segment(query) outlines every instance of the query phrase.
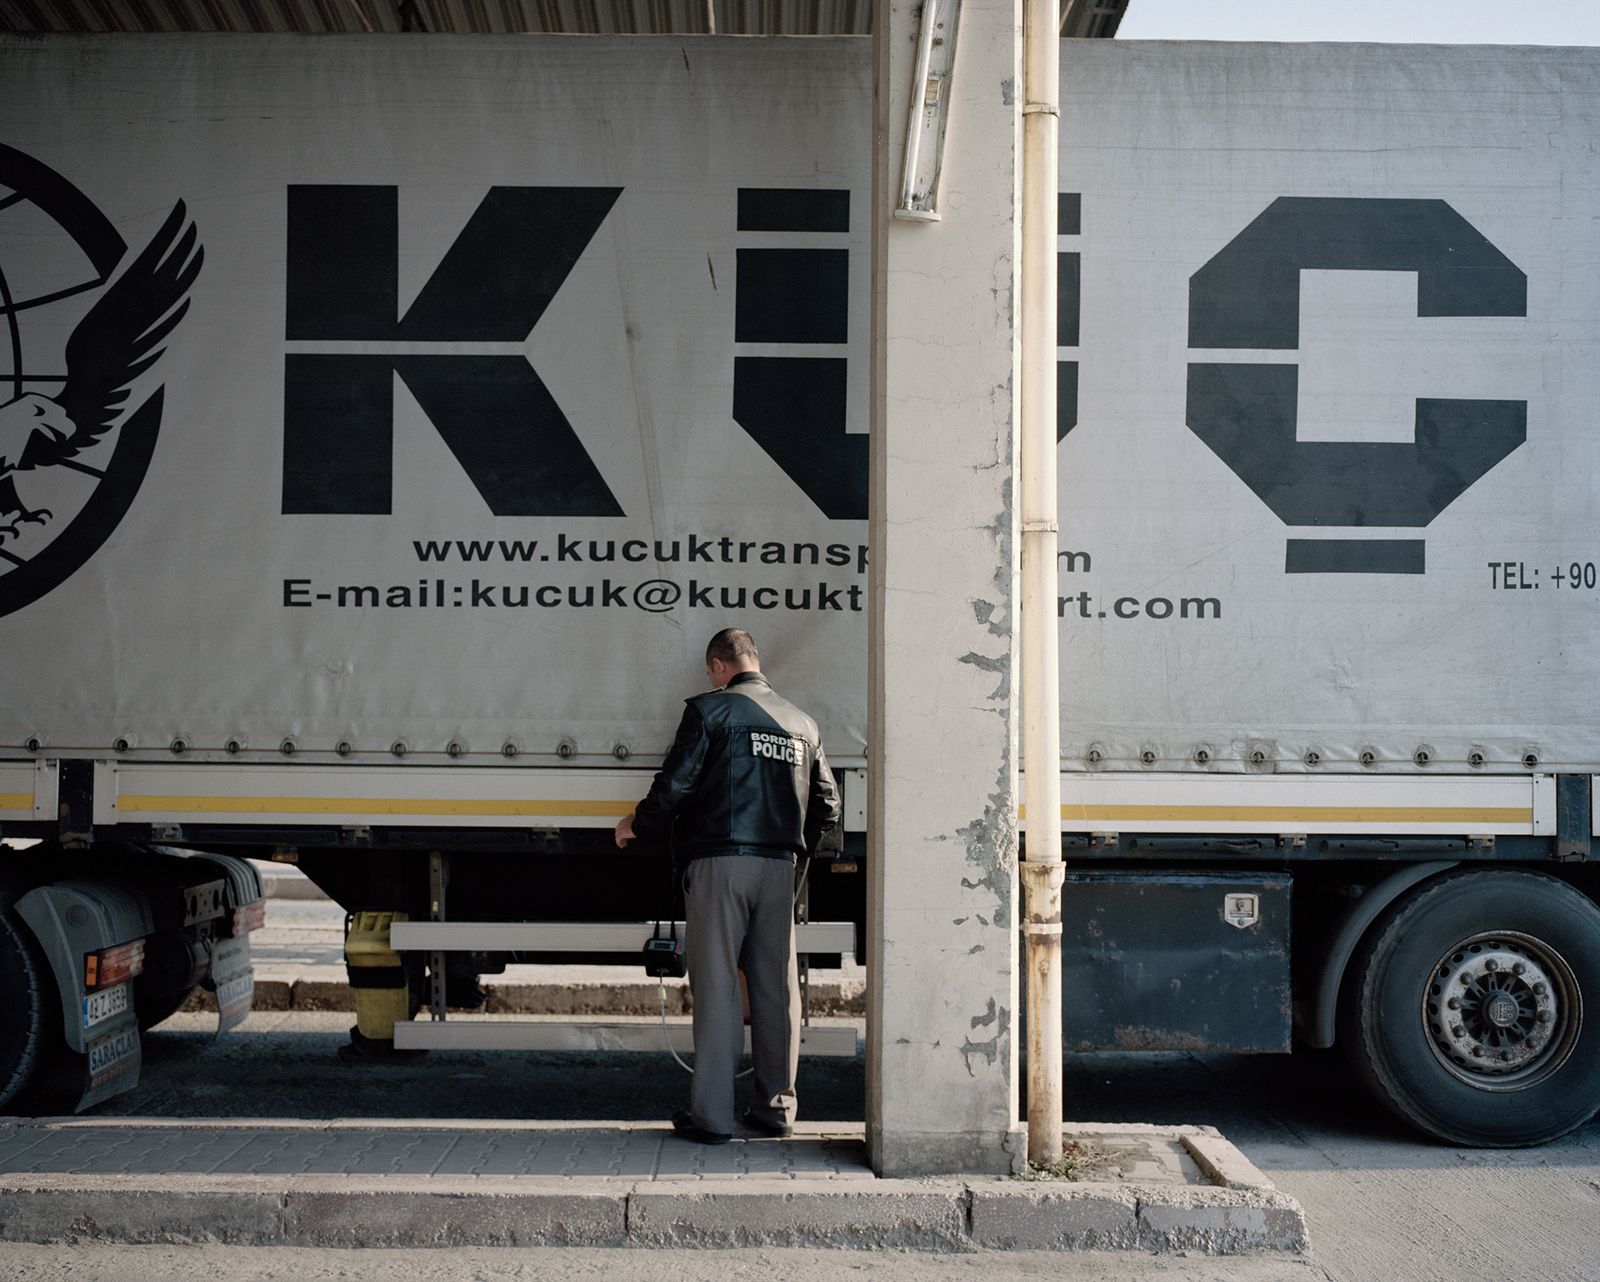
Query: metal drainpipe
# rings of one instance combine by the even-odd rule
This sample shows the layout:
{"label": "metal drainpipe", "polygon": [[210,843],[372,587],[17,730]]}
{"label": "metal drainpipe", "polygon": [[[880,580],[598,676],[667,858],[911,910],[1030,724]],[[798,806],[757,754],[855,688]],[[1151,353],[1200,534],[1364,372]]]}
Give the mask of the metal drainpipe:
{"label": "metal drainpipe", "polygon": [[1024,897],[1028,1039],[1028,1159],[1037,1165],[1059,1161],[1062,1151],[1061,889],[1064,877],[1060,842],[1059,661],[1057,606],[1056,265],[1059,95],[1058,0],[1024,0],[1024,72],[1021,270],[1021,535],[1023,751],[1028,854],[1021,868]]}

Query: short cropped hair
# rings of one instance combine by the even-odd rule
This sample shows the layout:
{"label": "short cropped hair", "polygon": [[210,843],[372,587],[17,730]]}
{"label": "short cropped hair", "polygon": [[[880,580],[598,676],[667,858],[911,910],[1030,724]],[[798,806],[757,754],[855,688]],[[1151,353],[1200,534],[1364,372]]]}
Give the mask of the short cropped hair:
{"label": "short cropped hair", "polygon": [[735,628],[727,628],[717,633],[709,642],[706,651],[706,662],[719,661],[732,665],[742,659],[748,659],[759,663],[759,652],[753,639],[747,631]]}

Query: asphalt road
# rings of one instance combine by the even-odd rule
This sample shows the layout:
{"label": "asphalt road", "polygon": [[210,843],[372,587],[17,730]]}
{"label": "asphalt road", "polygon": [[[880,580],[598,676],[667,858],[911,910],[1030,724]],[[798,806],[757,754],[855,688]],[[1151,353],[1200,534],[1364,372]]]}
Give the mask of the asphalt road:
{"label": "asphalt road", "polygon": [[[1342,1282],[1514,1279],[1520,1282],[1596,1282],[1600,1277],[1600,1120],[1544,1148],[1507,1152],[1447,1148],[1419,1138],[1370,1104],[1337,1054],[1292,1056],[1114,1055],[1070,1058],[1066,1074],[1066,1110],[1071,1120],[1214,1124],[1306,1209],[1312,1234],[1314,1270],[1294,1266],[1281,1277]],[[658,1055],[433,1053],[419,1062],[390,1066],[347,1066],[335,1058],[351,1016],[292,1012],[254,1015],[242,1030],[214,1042],[205,1031],[206,1016],[179,1016],[146,1041],[145,1078],[139,1089],[100,1108],[101,1114],[171,1117],[402,1117],[661,1120],[682,1103],[686,1077],[668,1057]],[[857,1060],[804,1060],[800,1079],[802,1116],[812,1120],[860,1120],[864,1114],[865,1064]],[[1193,1262],[1190,1273],[1149,1273],[1150,1277],[1252,1276],[1208,1273],[1209,1264]]]}

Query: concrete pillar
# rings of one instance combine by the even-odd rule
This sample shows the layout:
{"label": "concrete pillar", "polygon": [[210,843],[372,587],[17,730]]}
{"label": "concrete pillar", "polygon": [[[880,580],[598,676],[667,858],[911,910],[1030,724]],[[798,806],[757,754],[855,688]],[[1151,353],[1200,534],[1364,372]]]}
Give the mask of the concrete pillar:
{"label": "concrete pillar", "polygon": [[1019,1169],[1026,1142],[1018,1123],[1017,748],[1020,707],[1016,699],[1017,520],[1011,492],[1016,465],[1018,194],[1020,8],[1018,0],[964,0],[961,10],[936,224],[895,220],[921,4],[916,0],[880,0],[876,8],[870,576],[868,1137],[873,1166],[882,1175]]}

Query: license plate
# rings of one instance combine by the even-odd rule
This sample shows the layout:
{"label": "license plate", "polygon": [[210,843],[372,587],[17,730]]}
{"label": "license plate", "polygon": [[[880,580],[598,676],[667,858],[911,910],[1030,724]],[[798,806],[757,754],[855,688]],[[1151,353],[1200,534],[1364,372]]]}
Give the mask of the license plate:
{"label": "license plate", "polygon": [[91,1088],[98,1086],[110,1078],[126,1071],[137,1057],[139,1049],[138,1025],[131,1023],[92,1043],[87,1049],[91,1082]]}
{"label": "license plate", "polygon": [[83,1000],[83,1029],[88,1029],[115,1015],[125,1012],[129,1008],[130,985],[125,983],[115,987],[86,995]]}

